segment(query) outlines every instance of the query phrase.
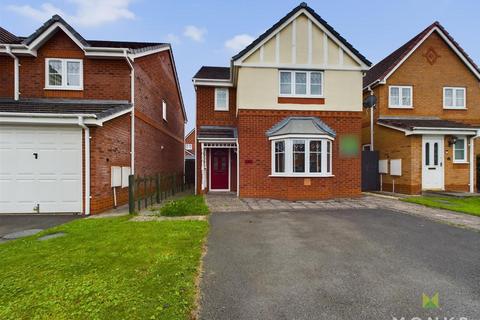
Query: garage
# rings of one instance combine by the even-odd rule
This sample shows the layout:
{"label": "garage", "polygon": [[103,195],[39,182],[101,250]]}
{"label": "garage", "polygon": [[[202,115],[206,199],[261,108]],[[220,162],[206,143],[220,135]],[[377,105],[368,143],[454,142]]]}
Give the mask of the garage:
{"label": "garage", "polygon": [[81,127],[44,126],[2,125],[0,129],[0,213],[77,213],[82,212],[82,131]]}

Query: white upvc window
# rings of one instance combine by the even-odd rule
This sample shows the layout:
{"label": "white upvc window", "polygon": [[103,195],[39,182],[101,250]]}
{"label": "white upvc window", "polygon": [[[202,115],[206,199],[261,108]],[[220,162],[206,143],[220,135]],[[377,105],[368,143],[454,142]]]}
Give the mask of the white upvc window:
{"label": "white upvc window", "polygon": [[229,93],[228,88],[215,88],[215,105],[214,107],[215,111],[228,111],[229,109]]}
{"label": "white upvc window", "polygon": [[272,176],[303,177],[328,177],[332,176],[332,142],[331,138],[319,137],[304,138],[300,137],[292,137],[294,138],[276,139],[271,141],[272,145]]}
{"label": "white upvc window", "polygon": [[446,109],[466,109],[466,88],[458,87],[444,87],[443,90],[443,108]]}
{"label": "white upvc window", "polygon": [[389,86],[389,108],[413,108],[413,86]]}
{"label": "white upvc window", "polygon": [[162,112],[163,120],[166,121],[167,121],[167,104],[165,100],[162,100]]}
{"label": "white upvc window", "polygon": [[323,97],[323,91],[324,85],[323,76],[323,72],[319,71],[303,71],[283,70],[279,70],[279,95],[283,97]]}
{"label": "white upvc window", "polygon": [[455,144],[453,146],[453,162],[456,163],[466,163],[467,161],[467,141],[466,137],[457,137]]}
{"label": "white upvc window", "polygon": [[70,59],[48,58],[45,61],[45,89],[64,90],[83,90],[83,60],[79,59]]}

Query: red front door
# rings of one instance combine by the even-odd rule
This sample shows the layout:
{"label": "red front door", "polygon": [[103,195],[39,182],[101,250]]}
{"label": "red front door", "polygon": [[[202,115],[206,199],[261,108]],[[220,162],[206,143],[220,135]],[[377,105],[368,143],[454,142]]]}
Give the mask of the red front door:
{"label": "red front door", "polygon": [[230,149],[211,149],[210,165],[211,173],[210,190],[229,190],[229,166],[228,162],[229,158],[228,154]]}

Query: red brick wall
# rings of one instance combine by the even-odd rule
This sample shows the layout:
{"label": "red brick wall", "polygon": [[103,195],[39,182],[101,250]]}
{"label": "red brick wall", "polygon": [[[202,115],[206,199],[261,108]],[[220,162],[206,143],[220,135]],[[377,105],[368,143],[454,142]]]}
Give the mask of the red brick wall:
{"label": "red brick wall", "polygon": [[[361,192],[361,179],[360,155],[353,158],[342,158],[339,153],[339,141],[343,135],[356,135],[360,140],[361,126],[361,112],[326,112],[254,110],[240,110],[238,121],[240,152],[240,197],[262,197],[291,200],[312,199],[325,199],[337,197],[346,197],[359,196]],[[302,116],[314,116],[318,117],[336,131],[337,136],[333,144],[332,165],[334,177],[293,178],[289,177],[268,177],[271,173],[271,143],[266,136],[265,132],[284,118],[291,115]],[[311,185],[306,185],[309,179]]]}
{"label": "red brick wall", "polygon": [[6,56],[0,56],[0,98],[13,98],[14,92],[14,61],[12,57]]}
{"label": "red brick wall", "polygon": [[218,126],[236,126],[237,121],[236,114],[236,88],[229,88],[229,111],[214,111],[215,87],[203,86],[196,86],[196,119],[197,131],[199,126],[203,125]]}
{"label": "red brick wall", "polygon": [[[183,173],[184,167],[184,120],[179,93],[175,79],[173,65],[168,51],[164,51],[135,60],[135,174],[148,175],[159,173]],[[167,121],[163,120],[162,107],[162,99],[167,102]]]}
{"label": "red brick wall", "polygon": [[[120,100],[130,100],[130,68],[124,59],[98,59],[86,58],[82,50],[62,31],[57,31],[43,46],[38,49],[37,57],[20,57],[20,98],[44,98],[51,97],[62,98]],[[70,90],[45,90],[45,58],[70,58],[83,59],[83,72],[84,90],[80,91]],[[9,81],[13,84],[13,72]]]}
{"label": "red brick wall", "polygon": [[[91,169],[91,213],[94,214],[113,208],[113,190],[111,186],[111,166],[130,166],[130,114],[126,114],[107,122],[101,127],[90,127]],[[117,187],[117,204],[121,205],[128,202],[128,188],[123,188]]]}

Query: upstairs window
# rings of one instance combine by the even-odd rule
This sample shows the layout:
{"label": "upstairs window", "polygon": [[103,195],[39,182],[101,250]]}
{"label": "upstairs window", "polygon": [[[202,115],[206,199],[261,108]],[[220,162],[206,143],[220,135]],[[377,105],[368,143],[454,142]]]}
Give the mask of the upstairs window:
{"label": "upstairs window", "polygon": [[163,120],[166,121],[167,121],[167,104],[165,100],[162,100],[162,110]]}
{"label": "upstairs window", "polygon": [[229,105],[228,101],[229,99],[228,88],[215,88],[215,111],[228,111],[229,109]]}
{"label": "upstairs window", "polygon": [[280,92],[280,96],[295,97],[323,97],[323,72],[319,71],[296,71],[282,70],[279,72]]}
{"label": "upstairs window", "polygon": [[446,109],[466,109],[466,103],[465,99],[466,95],[466,90],[465,88],[453,87],[444,87],[443,90],[443,107]]}
{"label": "upstairs window", "polygon": [[83,90],[83,61],[78,59],[51,59],[46,59],[46,66],[45,77],[46,89],[75,90]]}
{"label": "upstairs window", "polygon": [[412,94],[413,88],[410,86],[390,86],[389,89],[389,107],[392,108],[412,108],[413,104],[412,103]]}

